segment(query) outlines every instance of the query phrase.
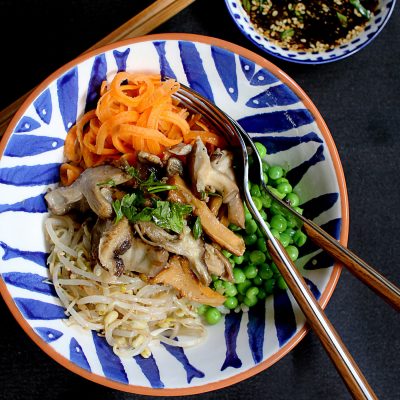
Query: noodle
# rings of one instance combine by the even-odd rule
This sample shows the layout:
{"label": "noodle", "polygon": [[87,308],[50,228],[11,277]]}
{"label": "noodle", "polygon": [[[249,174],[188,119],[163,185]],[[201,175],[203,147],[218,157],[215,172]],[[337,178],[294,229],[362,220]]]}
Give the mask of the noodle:
{"label": "noodle", "polygon": [[[45,224],[51,246],[48,262],[55,290],[66,310],[70,323],[79,325],[85,329],[97,330],[106,340],[116,354],[122,357],[129,357],[139,354],[147,358],[151,353],[149,346],[152,342],[163,342],[175,346],[186,347],[196,345],[204,339],[206,331],[196,311],[197,303],[192,303],[183,298],[179,299],[177,293],[172,287],[146,283],[136,273],[124,274],[117,278],[99,266],[90,267],[90,233],[85,224],[78,226],[69,216],[51,216]],[[177,335],[195,336],[193,339],[175,341]]]}

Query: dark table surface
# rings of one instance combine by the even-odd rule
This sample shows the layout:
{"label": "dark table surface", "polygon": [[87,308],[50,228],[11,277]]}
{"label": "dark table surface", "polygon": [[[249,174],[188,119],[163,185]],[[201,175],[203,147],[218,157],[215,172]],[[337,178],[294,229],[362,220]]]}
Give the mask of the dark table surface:
{"label": "dark table surface", "polygon": [[[400,142],[400,13],[398,6],[383,31],[369,46],[345,60],[318,66],[306,66],[284,62],[264,54],[240,33],[228,14],[223,0],[198,0],[189,7],[157,29],[154,33],[182,32],[201,34],[227,40],[264,56],[292,77],[312,99],[328,125],[340,154],[347,182],[350,207],[349,247],[398,285],[400,281],[400,236],[399,232],[400,178],[399,164]],[[75,57],[152,2],[148,0],[137,1],[75,0],[59,2],[48,0],[0,0],[0,36],[2,40],[0,110],[40,82],[55,70]],[[325,311],[380,399],[400,399],[399,373],[400,369],[400,315],[345,270]],[[15,321],[4,302],[0,300],[0,399],[15,399],[144,399],[149,397],[119,392],[90,382],[65,369],[49,357],[32,342]],[[350,396],[315,335],[311,332],[285,357],[270,368],[247,380],[215,392],[192,396],[197,399],[346,399]]]}

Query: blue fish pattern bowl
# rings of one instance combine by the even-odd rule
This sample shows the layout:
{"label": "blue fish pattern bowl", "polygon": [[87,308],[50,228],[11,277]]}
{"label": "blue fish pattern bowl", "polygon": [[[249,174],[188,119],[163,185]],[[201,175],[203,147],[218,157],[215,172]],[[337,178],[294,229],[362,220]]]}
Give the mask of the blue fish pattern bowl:
{"label": "blue fish pattern bowl", "polygon": [[324,51],[294,51],[287,48],[281,47],[270,41],[256,29],[252,23],[248,14],[244,9],[241,0],[225,0],[226,6],[233,20],[242,33],[253,43],[268,54],[286,61],[305,64],[321,64],[341,60],[354,54],[369,44],[382,30],[388,21],[391,15],[395,5],[396,0],[380,0],[378,8],[366,25],[363,31],[349,42],[331,49]]}
{"label": "blue fish pattern bowl", "polygon": [[[44,196],[47,190],[59,184],[59,165],[63,162],[63,146],[67,131],[86,110],[93,108],[98,98],[99,88],[103,80],[109,80],[119,71],[150,72],[172,77],[196,90],[214,102],[234,118],[256,139],[266,145],[269,151],[269,162],[287,165],[291,181],[301,198],[305,214],[346,245],[348,230],[348,210],[346,186],[340,160],[330,133],[320,114],[308,97],[294,81],[274,65],[248,50],[224,41],[197,35],[167,34],[149,36],[117,43],[82,56],[57,71],[36,88],[15,116],[7,130],[0,147],[0,287],[3,298],[18,322],[34,342],[61,365],[85,378],[119,390],[148,395],[181,395],[205,392],[233,384],[267,368],[288,353],[306,335],[305,319],[289,291],[282,291],[256,306],[247,313],[230,313],[218,324],[207,328],[208,334],[204,343],[184,350],[167,345],[153,344],[151,357],[119,358],[97,333],[66,324],[66,314],[49,280],[44,222],[48,214]],[[302,249],[297,264],[311,290],[324,308],[332,294],[340,274],[340,267],[311,243],[307,243]]]}

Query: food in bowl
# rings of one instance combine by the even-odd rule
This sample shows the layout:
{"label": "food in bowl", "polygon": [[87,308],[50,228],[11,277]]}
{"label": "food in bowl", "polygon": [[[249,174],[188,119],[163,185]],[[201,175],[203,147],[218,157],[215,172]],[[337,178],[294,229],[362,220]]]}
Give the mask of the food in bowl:
{"label": "food in bowl", "polygon": [[331,49],[349,42],[362,32],[367,22],[378,8],[379,0],[304,0],[300,1],[254,0],[242,0],[243,7],[249,15],[250,19],[257,31],[268,38],[272,43],[291,50],[302,51],[323,51]]}
{"label": "food in bowl", "polygon": [[[52,281],[71,323],[98,332],[120,357],[131,357],[139,354],[146,359],[151,355],[150,344],[155,341],[174,346],[185,347],[199,344],[207,335],[204,323],[217,324],[224,313],[246,311],[275,291],[286,290],[286,284],[270,259],[262,233],[243,203],[234,170],[233,157],[229,144],[199,115],[190,114],[172,95],[179,89],[179,83],[172,79],[162,81],[159,76],[118,72],[110,83],[103,82],[96,109],[87,111],[68,132],[64,147],[66,161],[60,166],[61,186],[49,191],[45,197],[50,213],[45,223],[47,236],[51,247],[48,262]],[[297,223],[257,185],[251,185],[251,193],[257,207],[293,260],[298,257],[298,248],[307,240]],[[265,178],[279,197],[283,198],[299,211],[299,199],[289,182],[282,167],[263,163]],[[257,148],[262,158],[266,157],[266,147],[257,142]]]}

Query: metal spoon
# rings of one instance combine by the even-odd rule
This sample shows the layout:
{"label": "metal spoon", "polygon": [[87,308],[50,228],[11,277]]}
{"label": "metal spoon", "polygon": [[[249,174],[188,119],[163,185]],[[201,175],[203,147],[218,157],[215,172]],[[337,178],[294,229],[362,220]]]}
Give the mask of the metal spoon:
{"label": "metal spoon", "polygon": [[[259,224],[262,231],[267,239],[267,247],[270,254],[307,319],[309,324],[320,339],[323,346],[329,355],[353,397],[357,399],[378,399],[327,317],[309,289],[303,278],[278,240],[274,237],[255,206],[248,188],[249,163],[247,145],[254,149],[254,145],[248,135],[234,120],[213,104],[196,92],[181,84],[181,88],[175,95],[184,105],[193,111],[200,114],[207,119],[223,133],[231,144],[235,146],[239,145],[241,150],[243,182],[243,192],[248,209]],[[255,150],[256,158],[259,154]],[[257,180],[262,180],[262,173],[261,176]],[[259,158],[255,161],[261,162]]]}

